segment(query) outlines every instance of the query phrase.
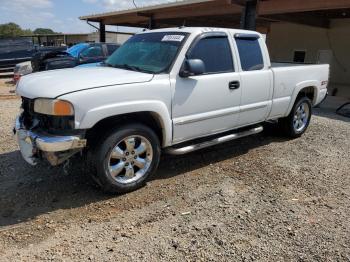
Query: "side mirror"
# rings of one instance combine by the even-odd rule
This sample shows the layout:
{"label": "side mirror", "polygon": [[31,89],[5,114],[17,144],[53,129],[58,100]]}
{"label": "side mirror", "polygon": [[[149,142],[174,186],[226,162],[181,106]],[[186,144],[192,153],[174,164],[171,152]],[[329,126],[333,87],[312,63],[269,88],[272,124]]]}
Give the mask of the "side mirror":
{"label": "side mirror", "polygon": [[180,76],[185,78],[186,77],[200,75],[204,74],[205,70],[205,66],[203,61],[199,59],[186,59],[182,68],[179,74]]}

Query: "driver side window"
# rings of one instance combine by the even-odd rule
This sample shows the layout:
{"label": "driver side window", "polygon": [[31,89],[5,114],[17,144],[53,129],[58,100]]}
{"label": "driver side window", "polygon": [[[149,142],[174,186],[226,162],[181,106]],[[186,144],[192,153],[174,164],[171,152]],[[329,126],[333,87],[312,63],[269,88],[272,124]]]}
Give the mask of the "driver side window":
{"label": "driver side window", "polygon": [[81,56],[85,58],[90,58],[99,57],[103,56],[103,52],[101,46],[92,46],[90,47],[89,47],[83,51],[82,50]]}
{"label": "driver side window", "polygon": [[200,40],[196,44],[190,51],[191,52],[187,55],[187,59],[198,59],[202,60],[205,66],[205,74],[213,74],[230,72],[234,72],[233,60],[230,45],[227,36],[216,36],[214,37],[210,37],[204,38]]}

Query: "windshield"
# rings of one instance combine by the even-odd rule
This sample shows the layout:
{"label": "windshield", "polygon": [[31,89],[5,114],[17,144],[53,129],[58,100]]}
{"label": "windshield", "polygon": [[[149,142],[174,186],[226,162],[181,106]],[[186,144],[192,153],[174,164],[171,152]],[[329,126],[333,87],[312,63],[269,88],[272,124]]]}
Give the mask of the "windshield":
{"label": "windshield", "polygon": [[131,38],[111,55],[106,61],[106,65],[118,68],[155,74],[164,72],[168,70],[172,64],[187,35],[186,33],[172,32],[158,32],[156,33],[147,33],[135,35]]}
{"label": "windshield", "polygon": [[71,56],[75,57],[78,57],[79,53],[86,47],[90,45],[86,43],[81,43],[76,45],[75,45],[71,47],[67,50],[67,54],[68,52]]}

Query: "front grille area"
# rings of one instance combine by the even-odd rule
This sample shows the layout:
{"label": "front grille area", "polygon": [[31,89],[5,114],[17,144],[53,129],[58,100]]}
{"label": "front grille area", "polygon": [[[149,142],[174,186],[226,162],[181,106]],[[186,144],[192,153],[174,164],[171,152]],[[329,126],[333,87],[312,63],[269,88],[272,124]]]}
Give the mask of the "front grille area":
{"label": "front grille area", "polygon": [[74,116],[54,116],[41,114],[34,112],[34,99],[30,99],[22,97],[22,106],[23,112],[22,116],[22,121],[26,129],[40,129],[43,131],[54,134],[58,134],[65,131],[70,130],[74,130]]}
{"label": "front grille area", "polygon": [[34,119],[34,101],[33,99],[23,98],[22,96],[22,104],[21,106],[23,110],[22,119],[24,126],[28,129],[32,128]]}

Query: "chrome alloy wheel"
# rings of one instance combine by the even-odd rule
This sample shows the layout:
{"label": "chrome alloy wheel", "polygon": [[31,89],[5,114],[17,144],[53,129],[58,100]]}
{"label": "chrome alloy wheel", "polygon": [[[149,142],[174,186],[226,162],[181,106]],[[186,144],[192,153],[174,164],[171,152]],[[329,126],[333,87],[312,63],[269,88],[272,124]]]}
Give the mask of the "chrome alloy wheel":
{"label": "chrome alloy wheel", "polygon": [[301,132],[307,127],[310,115],[310,110],[309,105],[305,102],[299,105],[294,115],[293,121],[293,125],[296,132]]}
{"label": "chrome alloy wheel", "polygon": [[152,162],[153,156],[153,151],[152,146],[149,140],[142,136],[135,135],[127,137],[117,143],[110,153],[108,163],[108,168],[110,176],[114,179],[119,183],[123,184],[127,184],[132,183],[138,180],[146,174],[150,167]]}

